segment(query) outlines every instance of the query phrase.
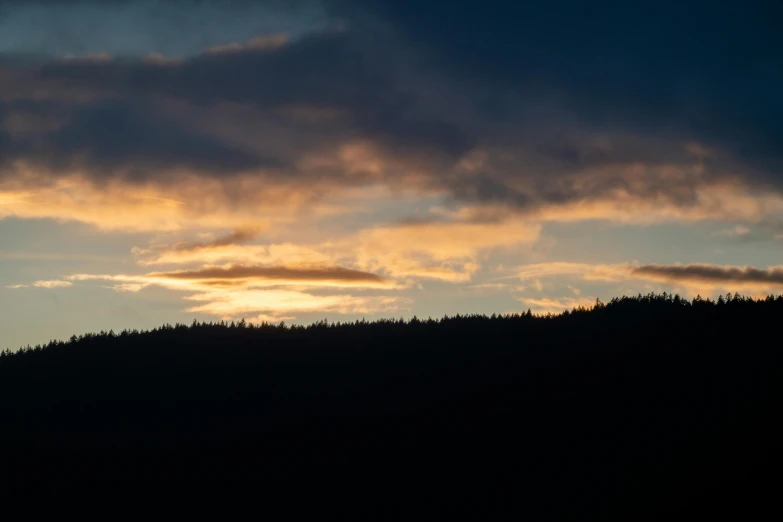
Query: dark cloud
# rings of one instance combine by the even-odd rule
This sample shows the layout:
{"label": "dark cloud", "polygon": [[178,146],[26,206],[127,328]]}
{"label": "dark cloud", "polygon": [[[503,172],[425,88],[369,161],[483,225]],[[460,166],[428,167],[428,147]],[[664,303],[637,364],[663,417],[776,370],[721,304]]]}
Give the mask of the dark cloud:
{"label": "dark cloud", "polygon": [[260,231],[255,229],[243,229],[241,230],[236,230],[230,234],[212,241],[204,242],[181,242],[174,245],[173,250],[178,251],[194,251],[245,243],[254,239],[259,235]]}
{"label": "dark cloud", "polygon": [[152,63],[140,61],[82,62],[54,61],[41,69],[42,79],[69,80],[87,88],[133,96],[141,94],[175,98],[201,106],[221,102],[246,103],[265,110],[294,106],[306,106],[335,109],[347,114],[354,130],[364,136],[378,139],[401,149],[429,149],[459,156],[473,145],[475,138],[468,135],[467,130],[450,123],[448,115],[434,113],[408,88],[403,88],[400,68],[394,61],[394,50],[380,49],[360,31],[338,31],[334,30],[308,35],[288,45],[265,48],[248,48],[229,53],[206,53],[178,63]]}
{"label": "dark cloud", "polygon": [[[182,167],[213,175],[267,169],[266,175],[305,182],[364,183],[366,178],[346,175],[339,168],[304,172],[298,162],[312,152],[334,151],[349,140],[367,140],[402,166],[395,172],[382,174],[387,182],[413,171],[424,174],[426,185],[447,189],[459,201],[490,202],[522,207],[606,197],[621,189],[632,196],[694,205],[699,184],[738,175],[753,186],[781,190],[783,183],[783,104],[778,93],[783,82],[775,2],[658,2],[595,4],[576,2],[465,2],[385,0],[324,0],[326,12],[345,26],[305,34],[282,46],[237,48],[229,53],[204,53],[179,61],[110,60],[56,61],[25,69],[33,81],[87,93],[99,102],[72,109],[65,126],[19,144],[13,134],[0,135],[0,146],[7,156],[32,156],[56,169],[78,160],[92,165],[96,175],[114,175],[116,165],[133,168],[137,176],[164,167]],[[321,122],[291,122],[279,116],[281,110],[300,107],[333,112],[339,116]],[[475,148],[490,151],[488,159],[468,172],[459,163]],[[246,107],[245,118],[223,116],[226,105]],[[701,143],[710,153],[703,158],[685,149],[688,143]],[[680,177],[663,175],[672,166],[682,169]],[[204,124],[208,114],[215,126]]]}
{"label": "dark cloud", "polygon": [[245,280],[252,279],[257,280],[289,282],[335,283],[360,284],[364,283],[376,285],[392,284],[390,281],[376,274],[340,267],[319,267],[297,268],[278,266],[252,266],[234,265],[227,268],[211,267],[192,270],[165,272],[157,272],[146,275],[151,278],[165,278],[187,280]]}
{"label": "dark cloud", "polygon": [[[594,133],[614,132],[667,138],[673,142],[698,141],[723,151],[737,162],[724,165],[724,170],[738,170],[760,182],[779,184],[783,165],[783,106],[777,93],[783,85],[783,67],[779,55],[781,41],[778,24],[783,8],[777,1],[715,2],[706,1],[580,2],[464,2],[396,0],[370,0],[366,1],[328,0],[333,12],[360,22],[369,15],[385,20],[408,44],[428,53],[430,68],[444,72],[456,84],[479,82],[488,87],[490,101],[480,96],[474,99],[499,120],[519,128],[533,124],[550,137],[539,150],[542,156],[575,166],[617,163],[621,159],[646,162],[651,154],[658,154],[654,162],[677,159],[653,147],[638,157],[618,150],[602,157],[568,142],[568,136],[552,135],[552,122],[556,132],[570,128],[588,128]],[[531,123],[529,106],[557,108],[551,115],[541,111]]]}
{"label": "dark cloud", "polygon": [[762,269],[751,267],[729,267],[705,264],[693,264],[684,266],[674,265],[645,265],[632,268],[631,273],[635,275],[664,279],[671,282],[698,282],[719,284],[724,283],[737,283],[783,285],[783,268],[773,267],[766,269]]}
{"label": "dark cloud", "polygon": [[18,158],[59,172],[81,167],[93,172],[98,176],[123,176],[130,179],[145,179],[160,175],[159,170],[182,168],[209,174],[228,174],[255,169],[279,166],[276,162],[222,141],[216,137],[187,129],[183,124],[168,119],[152,106],[114,101],[72,108],[67,123],[58,128],[32,136],[26,135],[17,139],[7,136],[0,139],[4,163]]}

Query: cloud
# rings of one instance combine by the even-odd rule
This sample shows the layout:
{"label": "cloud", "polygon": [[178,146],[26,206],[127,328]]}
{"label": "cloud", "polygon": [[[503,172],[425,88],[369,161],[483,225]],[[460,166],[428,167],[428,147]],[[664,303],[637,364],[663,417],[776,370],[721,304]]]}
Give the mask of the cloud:
{"label": "cloud", "polygon": [[271,34],[253,37],[244,43],[239,43],[233,42],[229,44],[222,44],[211,47],[205,50],[203,54],[217,54],[224,53],[239,52],[250,49],[275,49],[289,43],[289,37],[284,33]]}
{"label": "cloud", "polygon": [[[460,204],[508,207],[540,219],[711,219],[728,215],[710,202],[711,194],[731,183],[753,200],[775,179],[770,173],[780,161],[771,111],[755,111],[756,120],[727,106],[724,98],[741,101],[745,90],[734,82],[717,82],[725,92],[715,95],[715,80],[705,81],[708,72],[667,60],[673,74],[656,76],[656,82],[621,75],[626,49],[597,49],[580,41],[579,53],[560,55],[535,23],[529,30],[545,39],[539,45],[527,46],[517,30],[503,35],[494,28],[482,46],[501,38],[508,46],[488,54],[494,59],[474,62],[457,52],[464,44],[447,24],[434,25],[448,37],[440,41],[418,31],[420,20],[399,5],[384,8],[329,1],[327,12],[351,21],[342,30],[327,29],[286,40],[273,32],[230,41],[248,41],[170,61],[130,58],[94,61],[7,62],[1,67],[9,76],[2,143],[5,161],[31,165],[45,177],[72,177],[75,171],[98,184],[108,179],[153,183],[159,190],[177,180],[213,176],[225,187],[254,178],[264,186],[330,193],[370,183],[418,188],[423,194],[438,193]],[[43,116],[53,119],[48,128],[21,132],[14,122]],[[644,46],[640,59],[647,76],[662,67]],[[191,190],[183,205],[196,207],[210,195]],[[526,75],[508,73],[511,60],[524,59]],[[698,74],[688,90],[679,83],[683,74]],[[573,44],[573,34],[562,33],[567,24],[549,29]],[[237,189],[232,196],[245,200],[258,192]],[[435,51],[427,64],[417,57],[421,49]],[[420,16],[432,16],[439,8],[426,8]],[[493,18],[488,29],[505,23]],[[765,77],[761,68],[751,75]],[[692,111],[687,103],[702,104]]]}
{"label": "cloud", "polygon": [[[311,244],[276,243],[263,245],[210,244],[209,248],[190,248],[192,242],[156,245],[133,249],[138,263],[148,265],[231,262],[236,264],[302,266],[347,264],[372,273],[382,273],[393,279],[416,278],[435,279],[455,283],[468,281],[480,267],[481,257],[488,252],[499,249],[511,251],[529,246],[539,238],[540,226],[517,219],[508,219],[495,222],[480,222],[441,220],[414,221],[408,220],[385,225],[369,226],[356,232],[346,232],[332,239],[325,237]],[[190,245],[181,248],[177,245]]]}
{"label": "cloud", "polygon": [[483,284],[468,285],[467,288],[474,289],[478,291],[503,291],[513,288],[509,285],[504,283],[485,283]]}
{"label": "cloud", "polygon": [[58,280],[41,280],[33,282],[32,286],[40,288],[60,288],[72,286],[72,283],[68,281]]}
{"label": "cloud", "polygon": [[548,298],[542,298],[538,299],[534,298],[521,297],[516,300],[526,305],[536,314],[544,314],[551,313],[556,314],[561,313],[566,310],[570,310],[581,307],[590,308],[595,304],[595,299],[583,297],[582,298],[566,297],[556,299]]}
{"label": "cloud", "polygon": [[247,314],[275,314],[319,312],[345,314],[372,314],[397,311],[412,301],[408,298],[384,296],[318,295],[297,291],[281,289],[272,289],[268,290],[251,290],[227,293],[219,292],[205,292],[185,297],[189,300],[205,303],[190,307],[185,311],[220,316],[238,317]]}
{"label": "cloud", "polygon": [[543,263],[524,265],[518,268],[517,277],[522,281],[536,280],[542,278],[561,277],[565,276],[576,277],[580,279],[598,281],[618,281],[627,277],[631,273],[629,264],[595,264],[564,262],[550,262],[548,263]]}
{"label": "cloud", "polygon": [[228,265],[226,266],[205,266],[198,269],[148,273],[142,275],[74,274],[67,277],[68,281],[106,280],[120,283],[118,290],[130,291],[137,290],[150,285],[156,285],[177,290],[217,287],[245,287],[289,286],[328,287],[384,288],[398,288],[398,283],[376,274],[337,266],[256,266]]}
{"label": "cloud", "polygon": [[670,287],[680,288],[691,294],[713,295],[720,290],[726,290],[738,292],[749,292],[755,295],[763,295],[783,289],[783,267],[775,266],[763,268],[708,264],[669,265],[629,263],[609,264],[593,264],[557,262],[526,265],[519,268],[517,277],[521,280],[526,281],[541,278],[571,279],[605,283],[631,281],[640,281],[664,284]]}
{"label": "cloud", "polygon": [[294,320],[297,317],[292,316],[269,314],[260,314],[252,318],[251,322],[258,324],[263,323],[267,323],[278,324],[282,322]]}
{"label": "cloud", "polygon": [[223,262],[231,262],[243,264],[254,264],[277,265],[285,263],[292,265],[325,265],[333,262],[332,257],[310,246],[287,243],[279,244],[249,245],[228,244],[222,245],[212,245],[207,248],[183,248],[185,249],[163,247],[137,248],[133,250],[137,263],[144,265],[185,264],[199,263],[204,264],[213,264]]}
{"label": "cloud", "polygon": [[[242,245],[236,244],[256,236],[241,229],[212,241],[160,243],[145,249],[135,249],[136,258],[143,265],[202,263],[200,268],[151,272],[139,275],[125,274],[74,274],[66,278],[70,281],[102,280],[111,282],[115,291],[136,292],[152,285],[190,293],[186,298],[207,301],[192,310],[223,316],[229,308],[246,313],[267,313],[265,300],[273,296],[287,296],[323,305],[325,310],[381,311],[410,301],[392,296],[319,296],[292,289],[297,294],[264,293],[273,290],[289,291],[290,287],[309,288],[403,289],[415,284],[413,280],[423,278],[455,282],[467,282],[478,269],[482,253],[496,249],[515,249],[528,246],[539,238],[540,226],[513,219],[487,222],[455,221],[439,218],[435,220],[408,220],[384,226],[372,226],[334,241],[311,245],[278,244],[264,245]],[[202,264],[207,260],[230,259],[234,261],[224,265]],[[255,262],[240,264],[235,262],[237,258]],[[347,261],[350,268],[340,265],[339,261]]]}
{"label": "cloud", "polygon": [[[0,218],[13,217],[24,219],[38,219],[45,218],[88,223],[102,230],[124,232],[165,232],[185,230],[210,230],[232,228],[244,229],[267,228],[274,224],[290,223],[303,214],[312,218],[341,212],[336,204],[320,194],[317,186],[305,190],[284,184],[268,185],[261,179],[244,179],[229,186],[219,180],[210,180],[184,175],[174,183],[163,186],[154,182],[129,185],[123,180],[111,180],[98,185],[78,176],[43,182],[32,170],[19,166],[15,177],[4,180],[0,176]],[[255,195],[238,200],[234,191]]]}
{"label": "cloud", "polygon": [[238,244],[245,243],[259,236],[260,230],[256,229],[245,229],[243,230],[236,230],[230,234],[212,241],[196,243],[186,242],[181,242],[174,245],[172,249],[176,251],[189,251],[211,249]]}
{"label": "cloud", "polygon": [[725,266],[710,264],[692,264],[690,265],[644,265],[632,268],[631,273],[635,276],[672,283],[683,282],[721,284],[758,285],[765,287],[783,287],[783,267],[775,266],[764,269],[752,267]]}
{"label": "cloud", "polygon": [[403,221],[387,225],[369,226],[356,232],[344,232],[335,238],[321,237],[321,241],[310,244],[281,243],[238,245],[234,234],[209,243],[175,242],[155,244],[147,248],[133,248],[138,263],[143,265],[188,264],[192,263],[209,264],[228,262],[236,264],[302,266],[348,264],[373,273],[382,272],[393,278],[420,277],[456,282],[467,281],[479,267],[480,255],[495,249],[513,249],[528,246],[539,238],[540,225],[512,219],[495,222],[477,223],[445,220],[437,221]]}
{"label": "cloud", "polygon": [[498,222],[482,223],[451,221],[427,221],[398,223],[392,226],[371,227],[361,231],[352,240],[356,253],[358,265],[371,270],[382,269],[395,277],[412,277],[438,279],[453,282],[469,281],[473,273],[479,268],[477,257],[480,252],[493,249],[517,247],[521,245],[530,245],[538,239],[541,226],[512,219]]}
{"label": "cloud", "polygon": [[[442,6],[406,7],[404,3],[327,0],[318,7],[304,1],[284,10],[280,5],[252,8],[269,15],[235,19],[234,32],[216,41],[217,26],[210,24],[198,52],[173,52],[161,41],[158,48],[124,54],[113,48],[85,50],[79,55],[105,51],[118,58],[98,60],[54,60],[21,56],[0,61],[0,152],[4,158],[0,176],[11,188],[0,186],[0,198],[15,202],[0,206],[0,215],[85,220],[102,228],[133,229],[131,224],[97,213],[105,185],[138,208],[137,192],[180,203],[180,210],[165,213],[144,204],[144,229],[197,228],[218,206],[224,227],[241,224],[254,209],[295,208],[301,211],[356,187],[378,186],[413,189],[423,198],[437,195],[456,207],[484,207],[540,221],[614,220],[631,223],[731,218],[743,222],[783,222],[778,173],[781,167],[779,116],[771,67],[753,66],[736,76],[709,46],[695,48],[690,26],[675,31],[683,46],[677,60],[646,44],[647,24],[621,36],[628,46],[601,47],[593,35],[622,32],[638,22],[626,12],[605,12],[590,29],[545,7],[527,9],[498,5],[504,20],[460,8],[446,16]],[[191,9],[205,20],[234,16],[252,7],[210,3]],[[106,15],[93,3],[89,9],[62,8],[61,23],[74,28],[82,18]],[[58,186],[64,180],[79,185],[89,201],[79,209]],[[134,27],[153,13],[138,6],[122,13]],[[752,37],[763,40],[774,33],[764,17]],[[751,84],[765,86],[753,92],[754,110],[742,110]],[[729,21],[711,9],[703,15],[719,25]],[[762,61],[771,58],[765,46],[752,47]],[[670,8],[655,6],[656,15],[670,21]],[[247,33],[247,20],[260,20],[257,32]],[[177,59],[144,59],[152,52]],[[96,42],[107,42],[104,32],[92,35]],[[464,33],[476,35],[467,49]],[[13,17],[27,11],[17,5]]]}
{"label": "cloud", "polygon": [[393,282],[376,274],[342,267],[314,267],[252,266],[233,265],[225,267],[206,267],[195,270],[187,270],[149,273],[145,277],[151,280],[165,279],[199,281],[223,281],[242,280],[252,282],[268,282],[274,284],[313,284],[327,286],[355,286],[378,287],[394,287]]}
{"label": "cloud", "polygon": [[7,288],[15,289],[24,288],[34,287],[39,288],[45,288],[49,289],[69,287],[73,285],[70,281],[58,280],[38,280],[29,285],[25,284],[18,284],[7,286]]}
{"label": "cloud", "polygon": [[[479,78],[496,87],[495,93],[508,92],[508,98],[523,95],[540,106],[557,105],[571,113],[573,118],[600,127],[622,127],[639,129],[649,133],[696,134],[728,148],[742,158],[754,158],[757,166],[779,166],[779,105],[774,104],[774,86],[780,72],[773,67],[776,32],[773,7],[733,1],[731,8],[717,9],[707,1],[692,2],[690,13],[684,13],[676,2],[644,2],[645,17],[638,18],[631,7],[606,3],[586,15],[561,4],[521,5],[497,2],[478,10],[473,3],[458,7],[435,2],[425,7],[411,2],[371,1],[366,9],[385,21],[409,41],[416,41],[420,48],[437,57],[437,65],[462,83]],[[727,31],[742,38],[728,55],[719,51]],[[354,2],[336,0],[342,16],[359,19]],[[668,24],[667,40],[651,47],[648,42],[659,39],[661,24]],[[501,102],[492,106],[499,118],[510,121]],[[747,111],[742,101],[755,100]],[[753,55],[753,66],[744,60]]]}
{"label": "cloud", "polygon": [[[394,76],[400,67],[382,52],[373,52],[366,42],[354,31],[328,31],[275,47],[242,46],[229,53],[206,53],[173,63],[161,63],[145,61],[111,61],[104,63],[48,62],[29,80],[38,83],[57,83],[101,93],[111,93],[125,100],[157,101],[157,110],[144,112],[163,116],[172,104],[162,105],[164,100],[177,100],[183,109],[216,108],[230,104],[245,106],[244,113],[257,119],[227,123],[235,129],[261,129],[273,123],[283,134],[296,129],[299,138],[281,149],[270,134],[264,142],[256,142],[256,157],[276,158],[278,163],[293,166],[306,150],[336,148],[357,136],[378,144],[383,148],[425,159],[420,153],[457,156],[471,148],[472,141],[459,128],[444,121],[421,101],[398,88],[401,78]],[[278,111],[298,107],[336,110],[345,116],[340,126],[304,127],[280,120]],[[235,164],[240,167],[253,166],[254,160],[236,152]],[[219,113],[200,111],[222,127],[227,125]],[[169,129],[173,134],[189,136],[185,131],[189,126],[183,121],[180,129]],[[214,157],[233,157],[210,145]],[[174,142],[184,154],[189,147],[188,143]],[[314,130],[319,131],[317,143],[312,140]],[[133,120],[135,131],[142,123]],[[165,159],[174,161],[175,152]],[[115,116],[128,117],[119,111]]]}
{"label": "cloud", "polygon": [[[393,289],[394,285],[381,278],[374,278],[369,274],[343,269],[327,269],[307,271],[272,267],[267,269],[240,267],[241,268],[211,269],[165,273],[155,273],[144,276],[76,274],[68,277],[72,281],[105,280],[115,282],[111,289],[122,292],[135,292],[152,285],[189,293],[182,298],[188,301],[196,301],[200,303],[189,307],[184,311],[211,315],[223,318],[228,317],[235,318],[261,314],[266,317],[292,319],[297,313],[324,312],[343,314],[372,314],[399,310],[411,303],[411,299],[398,296],[359,296],[347,294],[337,294],[323,295],[287,288],[293,286],[318,288],[341,287]],[[237,282],[237,277],[247,278]]]}
{"label": "cloud", "polygon": [[330,289],[391,290],[403,288],[398,283],[378,275],[342,267],[326,266],[293,267],[279,266],[251,266],[230,265],[226,266],[206,266],[199,269],[149,273],[142,275],[118,274],[74,274],[67,277],[67,281],[108,281],[114,284],[108,288],[121,292],[137,292],[152,285],[187,293],[182,299],[201,303],[187,308],[188,312],[202,313],[222,317],[236,317],[261,314],[265,316],[279,318],[293,318],[293,314],[320,311],[342,314],[371,314],[399,310],[413,301],[400,296],[354,295],[343,293],[326,295],[311,293],[309,289],[325,291]]}
{"label": "cloud", "polygon": [[359,233],[359,237],[367,249],[389,249],[414,253],[423,253],[437,260],[441,260],[473,256],[478,250],[531,243],[539,238],[540,225],[510,220],[505,222],[491,223],[449,222],[428,221],[400,223],[392,226],[368,228]]}
{"label": "cloud", "polygon": [[138,292],[150,285],[143,283],[121,283],[106,287],[114,290],[118,292],[128,292],[133,293]]}
{"label": "cloud", "polygon": [[9,166],[21,160],[31,167],[40,170],[66,173],[73,172],[86,172],[94,176],[110,176],[134,181],[160,177],[167,170],[176,176],[177,171],[190,170],[206,175],[224,175],[279,166],[274,159],[264,158],[252,152],[222,141],[218,137],[189,129],[180,122],[169,120],[155,102],[138,103],[112,100],[89,105],[70,107],[68,121],[60,127],[37,135],[11,137],[3,147],[3,162]]}
{"label": "cloud", "polygon": [[713,235],[717,236],[732,237],[738,237],[750,235],[751,231],[748,227],[741,225],[736,225],[734,227],[717,231]]}

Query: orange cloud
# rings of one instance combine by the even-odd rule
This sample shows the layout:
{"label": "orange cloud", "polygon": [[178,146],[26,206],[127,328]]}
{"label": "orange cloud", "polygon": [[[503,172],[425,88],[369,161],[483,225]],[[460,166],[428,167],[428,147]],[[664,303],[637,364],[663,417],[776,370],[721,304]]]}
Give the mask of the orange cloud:
{"label": "orange cloud", "polygon": [[140,265],[185,264],[197,263],[212,264],[223,262],[231,262],[243,264],[254,264],[276,265],[285,264],[290,266],[309,265],[322,265],[332,263],[332,257],[316,250],[315,248],[287,243],[264,245],[244,245],[230,244],[198,249],[154,248],[142,249],[136,247],[133,251]]}
{"label": "orange cloud", "polygon": [[[280,315],[272,314],[260,314],[251,318],[251,322],[258,324],[261,323],[277,323],[294,320],[297,317],[293,316]],[[228,316],[227,319],[231,319]]]}
{"label": "orange cloud", "polygon": [[437,279],[452,282],[466,282],[480,268],[476,258],[483,251],[499,248],[505,248],[531,244],[538,239],[541,225],[515,220],[487,223],[457,222],[436,222],[404,223],[391,226],[368,228],[352,239],[358,266],[372,270],[384,270],[395,277],[413,277]]}
{"label": "orange cloud", "polygon": [[303,286],[308,287],[401,288],[396,282],[376,274],[337,266],[310,266],[306,267],[225,265],[226,266],[204,266],[195,270],[184,270],[165,272],[155,272],[142,275],[126,275],[76,274],[66,277],[70,281],[103,280],[115,282],[121,285],[117,290],[128,291],[139,290],[147,286],[155,285],[177,290],[189,290],[216,287],[234,287],[253,288],[275,286]]}
{"label": "orange cloud", "polygon": [[[30,188],[17,188],[0,185],[0,218],[13,217],[28,219],[49,218],[64,221],[78,221],[94,225],[99,229],[117,231],[148,231],[152,232],[180,230],[188,226],[211,228],[225,226],[226,217],[208,212],[209,207],[216,208],[217,204],[205,205],[204,212],[197,212],[195,208],[189,208],[188,202],[177,194],[168,193],[152,185],[137,185],[131,186],[118,182],[108,182],[100,188],[82,179],[76,178],[62,179],[54,183]],[[205,194],[196,199],[209,201]],[[229,222],[238,220],[233,217]]]}
{"label": "orange cloud", "polygon": [[[455,210],[433,209],[434,214],[449,218],[445,224],[380,226],[372,223],[380,201],[415,203],[448,196],[449,192],[430,183],[433,173],[408,161],[396,160],[360,142],[345,144],[335,153],[303,157],[297,167],[308,175],[302,177],[274,175],[263,168],[225,178],[207,176],[185,169],[168,169],[162,178],[133,182],[124,181],[122,174],[97,182],[77,170],[55,175],[19,161],[14,166],[14,175],[0,178],[0,218],[51,219],[89,223],[102,230],[133,232],[167,232],[224,229],[270,231],[292,230],[295,225],[312,224],[318,217],[342,215],[370,221],[360,240],[364,246],[364,257],[372,257],[379,242],[400,241],[427,245],[427,255],[433,259],[471,257],[476,250],[531,241],[518,235],[532,235],[539,223],[605,220],[640,225],[676,221],[732,220],[744,224],[770,222],[783,218],[783,197],[776,193],[755,191],[735,178],[710,181],[695,177],[689,192],[680,198],[644,189],[648,184],[665,183],[667,176],[677,180],[687,175],[671,167],[672,172],[656,178],[631,172],[614,188],[592,195],[590,187],[602,181],[611,185],[605,174],[585,172],[573,180],[573,190],[585,189],[585,197],[575,197],[559,202],[532,197],[530,205],[520,206],[490,202],[483,204],[467,203]],[[517,183],[524,185],[530,181],[525,178]]]}
{"label": "orange cloud", "polygon": [[123,292],[136,292],[153,285],[177,291],[190,292],[183,299],[202,303],[191,307],[185,311],[202,313],[223,317],[235,317],[260,314],[270,318],[294,318],[291,314],[319,311],[342,314],[357,313],[371,314],[397,310],[409,303],[410,299],[397,296],[359,296],[347,294],[327,295],[318,295],[302,290],[308,288],[396,289],[402,286],[378,275],[340,267],[313,267],[305,268],[246,266],[229,265],[222,267],[202,267],[201,269],[151,273],[143,275],[127,275],[75,274],[68,277],[68,281],[82,281],[99,280],[113,282],[112,290]]}
{"label": "orange cloud", "polygon": [[625,279],[631,274],[630,265],[626,264],[593,264],[562,262],[551,262],[526,265],[519,267],[517,275],[521,281],[535,280],[540,278],[569,276],[587,280],[610,281],[619,281]]}
{"label": "orange cloud", "polygon": [[32,286],[42,288],[60,288],[72,286],[72,283],[68,281],[56,280],[41,280],[33,282]]}
{"label": "orange cloud", "polygon": [[181,247],[182,243],[133,249],[138,262],[143,265],[232,262],[254,264],[279,264],[289,266],[334,265],[350,265],[369,272],[383,272],[394,278],[416,278],[437,279],[450,282],[466,282],[479,268],[479,258],[484,252],[499,248],[509,248],[530,245],[538,239],[541,225],[528,223],[523,220],[508,220],[495,222],[479,223],[450,221],[406,222],[383,226],[370,226],[355,233],[347,233],[334,240],[308,245],[298,245],[290,243],[263,245],[236,245],[230,236],[204,245],[191,243],[191,247]]}
{"label": "orange cloud", "polygon": [[249,241],[257,237],[260,233],[260,229],[239,229],[226,236],[215,239],[211,241],[195,243],[191,242],[181,242],[174,245],[172,250],[183,251],[202,250],[237,244],[241,244]]}
{"label": "orange cloud", "polygon": [[103,231],[167,233],[233,229],[243,237],[235,236],[233,243],[249,242],[253,231],[288,239],[290,231],[314,226],[322,218],[363,215],[362,219],[373,218],[372,213],[382,209],[410,205],[432,195],[431,191],[423,193],[416,188],[397,187],[393,189],[382,181],[350,181],[314,176],[301,179],[295,176],[272,175],[262,170],[224,178],[206,176],[184,169],[170,169],[158,178],[130,181],[124,179],[121,172],[113,177],[98,181],[77,170],[56,175],[20,161],[15,163],[11,171],[14,175],[0,176],[0,218],[49,219],[87,223]]}
{"label": "orange cloud", "polygon": [[56,280],[38,280],[29,285],[25,284],[20,284],[10,285],[6,287],[8,288],[15,289],[32,287],[41,288],[45,288],[49,289],[69,287],[73,285],[70,281]]}
{"label": "orange cloud", "polygon": [[391,280],[372,273],[355,270],[337,266],[290,267],[280,266],[254,266],[231,265],[227,266],[209,266],[194,270],[186,270],[149,273],[145,277],[150,280],[181,280],[203,282],[245,282],[249,284],[290,285],[296,285],[339,286],[343,287],[352,286],[374,288],[388,288],[396,286]]}
{"label": "orange cloud", "polygon": [[517,300],[529,307],[533,313],[540,314],[545,314],[549,313],[556,314],[561,313],[566,310],[571,310],[578,307],[591,308],[595,303],[595,299],[583,298],[566,297],[554,299],[546,298],[537,299],[533,298],[520,297]]}
{"label": "orange cloud", "polygon": [[322,312],[331,312],[341,314],[373,314],[399,310],[412,300],[406,298],[385,296],[315,295],[304,292],[282,289],[270,289],[268,290],[247,290],[227,292],[219,291],[209,291],[184,297],[186,299],[205,303],[188,308],[188,312],[204,313],[212,315],[237,317],[246,314],[272,314]]}

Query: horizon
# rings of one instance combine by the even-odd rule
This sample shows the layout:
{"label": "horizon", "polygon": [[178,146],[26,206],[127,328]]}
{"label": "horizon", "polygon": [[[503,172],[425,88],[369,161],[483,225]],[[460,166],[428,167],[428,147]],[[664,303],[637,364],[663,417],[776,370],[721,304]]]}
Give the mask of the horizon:
{"label": "horizon", "polygon": [[76,333],[67,338],[52,339],[47,342],[33,345],[29,343],[12,350],[10,348],[0,349],[0,356],[32,350],[44,349],[52,345],[72,343],[95,337],[121,337],[127,335],[143,335],[170,330],[216,327],[230,329],[252,329],[263,330],[268,329],[292,331],[325,327],[330,328],[348,328],[360,325],[383,325],[390,324],[407,326],[422,324],[429,325],[464,320],[514,320],[523,319],[554,320],[599,311],[629,302],[649,303],[663,301],[670,305],[682,306],[686,308],[702,305],[713,306],[718,308],[740,304],[757,304],[781,302],[783,294],[769,294],[763,297],[727,293],[714,299],[698,295],[689,300],[678,295],[664,292],[657,294],[652,292],[645,294],[616,296],[605,302],[598,298],[590,305],[579,304],[570,309],[534,313],[531,308],[526,311],[497,314],[482,313],[445,315],[441,317],[384,317],[379,317],[369,320],[363,317],[352,320],[332,321],[326,318],[306,323],[281,321],[277,323],[264,320],[256,322],[247,320],[243,317],[237,320],[227,319],[200,321],[194,318],[192,322],[161,323],[148,329],[126,328],[115,333],[114,329]]}

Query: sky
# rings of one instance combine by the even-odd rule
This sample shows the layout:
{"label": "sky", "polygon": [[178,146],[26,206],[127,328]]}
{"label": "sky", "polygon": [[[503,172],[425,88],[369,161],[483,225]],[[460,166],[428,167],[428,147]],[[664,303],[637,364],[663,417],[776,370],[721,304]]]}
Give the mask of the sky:
{"label": "sky", "polygon": [[557,312],[617,296],[664,292],[713,298],[731,291],[758,297],[783,291],[783,40],[778,2],[558,2],[355,0],[139,0],[0,1],[0,350],[93,331],[152,328],[163,323],[240,319],[292,323],[480,313]]}

